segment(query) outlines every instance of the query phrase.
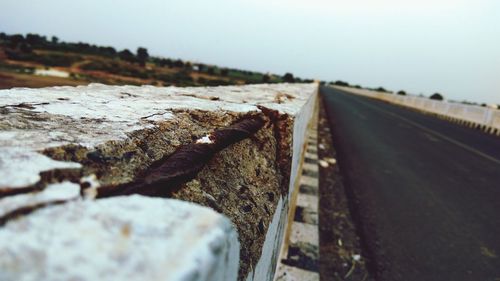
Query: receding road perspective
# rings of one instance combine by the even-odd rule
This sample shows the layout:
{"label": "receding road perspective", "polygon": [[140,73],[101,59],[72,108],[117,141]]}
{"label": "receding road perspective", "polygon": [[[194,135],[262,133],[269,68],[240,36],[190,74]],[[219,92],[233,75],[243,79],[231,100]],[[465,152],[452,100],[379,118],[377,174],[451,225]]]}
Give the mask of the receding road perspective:
{"label": "receding road perspective", "polygon": [[500,219],[500,143],[496,137],[430,116],[376,100],[347,93],[331,87],[322,87],[321,90],[333,134],[333,140],[339,156],[339,163],[352,204],[351,209],[359,227],[370,262],[369,266],[377,280],[500,280]]}

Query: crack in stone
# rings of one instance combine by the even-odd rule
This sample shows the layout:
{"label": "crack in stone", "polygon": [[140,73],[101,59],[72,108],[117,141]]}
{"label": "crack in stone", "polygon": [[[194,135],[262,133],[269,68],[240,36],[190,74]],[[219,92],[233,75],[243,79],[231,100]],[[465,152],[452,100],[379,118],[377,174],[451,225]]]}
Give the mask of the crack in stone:
{"label": "crack in stone", "polygon": [[4,226],[8,221],[15,219],[19,217],[27,215],[39,209],[44,207],[62,204],[72,201],[76,200],[74,199],[71,199],[67,200],[56,200],[37,204],[28,206],[25,206],[14,210],[2,216],[0,216],[0,227]]}
{"label": "crack in stone", "polygon": [[27,186],[14,188],[10,187],[4,187],[0,189],[0,199],[5,197],[28,193],[41,191],[45,189],[48,184],[61,182],[68,181],[78,183],[82,175],[82,168],[59,168],[57,169],[50,170],[39,172],[40,180],[33,184]]}
{"label": "crack in stone", "polygon": [[166,112],[162,112],[151,114],[140,118],[143,119],[147,119],[154,116],[159,116],[169,113],[171,113],[171,111],[164,111]]}
{"label": "crack in stone", "polygon": [[47,105],[50,103],[46,102],[42,102],[44,103],[23,103],[11,105],[8,105],[0,106],[0,108],[10,108],[8,107],[20,108],[31,109],[29,110],[35,109],[35,106],[40,105]]}
{"label": "crack in stone", "polygon": [[151,196],[156,196],[167,197],[180,188],[182,184],[191,180],[201,171],[208,161],[218,152],[230,145],[250,137],[260,129],[265,123],[261,116],[257,115],[250,115],[244,117],[230,126],[214,131],[209,137],[212,142],[204,143],[196,142],[179,147],[174,153],[156,162],[141,176],[137,178],[134,182],[115,186],[104,186],[98,189],[98,198],[122,195],[139,194]]}
{"label": "crack in stone", "polygon": [[191,97],[201,99],[209,100],[213,101],[217,101],[221,99],[220,98],[215,96],[203,96],[192,94],[181,94],[181,96]]}

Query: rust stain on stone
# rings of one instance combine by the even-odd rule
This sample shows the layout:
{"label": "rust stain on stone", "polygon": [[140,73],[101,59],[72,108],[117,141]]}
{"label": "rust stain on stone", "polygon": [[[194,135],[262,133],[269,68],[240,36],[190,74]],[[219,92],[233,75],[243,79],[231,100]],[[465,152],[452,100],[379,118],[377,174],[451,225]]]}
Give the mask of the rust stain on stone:
{"label": "rust stain on stone", "polygon": [[288,194],[288,186],[290,177],[291,167],[291,155],[292,151],[291,142],[291,138],[293,126],[289,126],[294,122],[288,114],[280,114],[280,111],[273,110],[263,106],[257,106],[271,121],[273,128],[274,135],[277,143],[276,152],[276,158],[277,164],[281,174],[281,189],[282,195]]}
{"label": "rust stain on stone", "polygon": [[182,184],[194,178],[198,173],[215,154],[230,145],[250,137],[261,128],[262,128],[265,122],[260,115],[250,115],[244,117],[230,126],[214,131],[209,137],[211,142],[205,143],[193,143],[179,147],[174,153],[156,162],[142,175],[137,178],[134,182],[126,184],[114,186],[106,186],[99,188],[97,198],[121,195],[138,194],[152,196],[156,196],[167,197],[180,188]]}

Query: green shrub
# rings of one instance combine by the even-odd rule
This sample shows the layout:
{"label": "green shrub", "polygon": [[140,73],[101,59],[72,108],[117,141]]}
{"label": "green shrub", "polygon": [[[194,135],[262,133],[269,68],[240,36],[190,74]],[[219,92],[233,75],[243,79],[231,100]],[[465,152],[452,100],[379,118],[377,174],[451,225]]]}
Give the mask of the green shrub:
{"label": "green shrub", "polygon": [[83,59],[79,56],[75,56],[54,54],[40,54],[19,52],[11,50],[6,50],[5,53],[8,58],[12,60],[27,61],[37,62],[46,66],[61,66],[66,67],[70,66],[74,63]]}
{"label": "green shrub", "polygon": [[146,61],[149,57],[149,55],[147,49],[142,47],[139,47],[137,50],[137,56],[136,56],[138,61],[140,65],[144,67],[146,63]]}
{"label": "green shrub", "polygon": [[387,93],[391,93],[390,92],[386,90],[386,89],[382,87],[379,87],[375,89],[375,91]]}
{"label": "green shrub", "polygon": [[126,49],[122,50],[123,51],[118,52],[118,57],[122,60],[129,62],[133,62],[132,63],[136,61],[136,57],[135,56],[130,50]]}
{"label": "green shrub", "polygon": [[220,68],[220,75],[223,76],[227,76],[229,72],[230,71],[226,68],[222,68],[221,70]]}
{"label": "green shrub", "polygon": [[282,78],[284,82],[290,83],[294,83],[295,81],[295,79],[292,73],[286,73]]}
{"label": "green shrub", "polygon": [[339,86],[349,87],[349,83],[342,81],[338,80],[336,81],[332,84]]}
{"label": "green shrub", "polygon": [[137,69],[139,68],[132,66],[134,65],[121,64],[117,62],[111,61],[113,62],[101,61],[92,61],[85,64],[79,68],[86,70],[93,70],[102,71],[113,74],[124,76],[134,77],[136,78],[147,79],[151,77],[149,72],[142,69]]}
{"label": "green shrub", "polygon": [[438,93],[434,93],[434,94],[430,96],[430,99],[434,100],[438,100],[442,101],[444,99],[442,95]]}

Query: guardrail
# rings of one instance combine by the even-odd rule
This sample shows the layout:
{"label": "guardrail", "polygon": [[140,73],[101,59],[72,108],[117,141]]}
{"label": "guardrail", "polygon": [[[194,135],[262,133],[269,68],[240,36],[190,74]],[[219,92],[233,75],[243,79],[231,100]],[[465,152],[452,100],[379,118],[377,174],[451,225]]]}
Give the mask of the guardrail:
{"label": "guardrail", "polygon": [[406,96],[391,94],[363,89],[336,86],[334,87],[346,92],[378,99],[391,103],[415,109],[427,113],[434,114],[440,117],[472,128],[479,129],[487,133],[500,136],[500,110],[496,109],[476,106],[453,103],[445,101],[432,100],[428,98],[415,96]]}

